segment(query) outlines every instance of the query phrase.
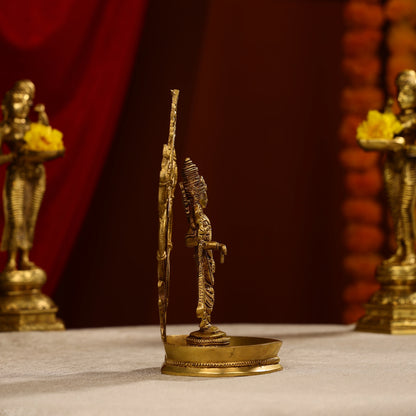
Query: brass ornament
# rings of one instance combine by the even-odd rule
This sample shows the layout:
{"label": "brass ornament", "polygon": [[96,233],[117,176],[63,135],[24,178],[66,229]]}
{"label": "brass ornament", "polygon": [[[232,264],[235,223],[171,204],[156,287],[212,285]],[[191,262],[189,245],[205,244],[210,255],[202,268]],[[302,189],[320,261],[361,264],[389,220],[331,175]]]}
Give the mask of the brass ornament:
{"label": "brass ornament", "polygon": [[211,323],[211,319],[214,303],[214,282],[215,264],[213,252],[219,251],[221,264],[227,252],[226,245],[212,240],[212,226],[204,211],[208,204],[207,186],[196,165],[188,157],[185,161],[182,173],[183,180],[180,184],[185,210],[189,225],[189,229],[185,237],[186,246],[193,249],[197,268],[198,299],[196,311],[196,315],[199,320],[199,329],[188,335],[166,335],[166,322],[169,297],[170,272],[170,256],[172,249],[172,211],[175,190],[178,178],[178,173],[175,150],[175,143],[178,90],[172,90],[172,103],[168,143],[163,148],[159,185],[159,238],[157,255],[158,269],[158,300],[161,334],[166,354],[165,361],[162,367],[162,373],[172,375],[213,377],[250,375],[274,372],[282,369],[278,353],[282,343],[274,339],[229,336]]}
{"label": "brass ornament", "polygon": [[415,224],[416,172],[416,72],[412,70],[406,70],[399,73],[396,79],[397,92],[397,100],[400,108],[400,112],[397,118],[402,128],[401,132],[392,139],[385,139],[369,140],[357,139],[360,146],[366,151],[380,151],[385,153],[385,160],[383,169],[384,183],[393,223],[397,246],[396,252],[389,258],[383,261],[376,271],[376,277],[381,287],[371,298],[365,307],[366,313],[357,323],[356,330],[361,331],[394,334],[416,334],[416,258],[415,245],[416,241]]}
{"label": "brass ornament", "polygon": [[[46,178],[43,162],[63,156],[65,150],[52,150],[34,151],[29,149],[25,140],[26,133],[30,131],[32,126],[29,116],[33,104],[35,85],[29,80],[16,81],[12,89],[6,92],[2,105],[3,120],[0,124],[0,139],[11,151],[7,154],[0,154],[0,164],[8,163],[3,191],[3,200],[5,223],[2,237],[1,248],[8,256],[6,267],[0,275],[0,331],[57,330],[65,329],[62,321],[56,317],[57,307],[50,298],[41,293],[41,288],[46,281],[46,274],[29,259],[29,254],[33,244],[34,231],[46,184]],[[38,114],[38,125],[43,128],[50,125],[43,104],[37,104],[34,109]]]}

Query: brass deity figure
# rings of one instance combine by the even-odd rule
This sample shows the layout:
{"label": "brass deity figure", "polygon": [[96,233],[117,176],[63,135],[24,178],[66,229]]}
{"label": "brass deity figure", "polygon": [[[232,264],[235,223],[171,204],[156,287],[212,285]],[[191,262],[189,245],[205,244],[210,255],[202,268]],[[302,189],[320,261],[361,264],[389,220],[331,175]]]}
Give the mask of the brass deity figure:
{"label": "brass deity figure", "polygon": [[384,261],[384,265],[412,265],[416,264],[415,241],[415,216],[416,174],[416,73],[412,69],[400,73],[396,80],[398,91],[397,100],[401,110],[398,118],[403,127],[400,136],[393,138],[394,143],[391,149],[386,149],[386,159],[384,165],[384,181],[389,204],[393,220],[395,234],[397,242],[397,249],[393,256]]}
{"label": "brass deity figure", "polygon": [[[0,155],[0,164],[8,163],[3,191],[3,202],[5,222],[0,250],[7,251],[7,264],[0,276],[0,330],[35,330],[64,329],[62,322],[55,317],[57,309],[52,300],[40,293],[40,288],[46,281],[46,274],[30,260],[29,254],[33,244],[34,231],[46,184],[44,162],[64,155],[64,150],[53,150],[35,151],[28,149],[25,135],[31,129],[32,123],[29,117],[35,94],[35,85],[29,80],[16,81],[11,90],[6,92],[2,104],[3,119],[0,125],[0,141],[9,149],[9,153]],[[38,104],[33,108],[37,113],[39,125],[50,126],[44,105]]]}
{"label": "brass deity figure", "polygon": [[186,158],[183,169],[183,181],[179,184],[181,189],[185,208],[185,212],[190,226],[185,238],[187,247],[194,248],[197,266],[198,280],[198,303],[196,311],[196,315],[200,322],[200,330],[191,333],[187,340],[191,344],[215,345],[216,344],[228,344],[230,339],[225,333],[211,324],[211,315],[213,310],[214,300],[214,284],[215,262],[213,256],[213,250],[220,250],[221,260],[222,264],[224,261],[224,256],[228,253],[225,244],[212,241],[212,228],[209,219],[205,214],[203,210],[207,207],[208,200],[207,193],[207,186],[203,177],[199,175],[197,166],[192,162],[190,158]]}
{"label": "brass deity figure", "polygon": [[282,370],[278,353],[282,343],[278,340],[265,338],[233,336],[229,337],[210,322],[214,303],[214,281],[215,263],[213,257],[213,250],[219,250],[222,263],[228,250],[225,245],[212,240],[212,230],[210,222],[204,211],[208,201],[206,184],[197,167],[189,158],[185,160],[183,171],[183,181],[179,184],[181,189],[190,230],[186,233],[186,246],[193,248],[197,267],[198,293],[197,317],[200,322],[200,329],[188,335],[167,335],[166,331],[171,273],[170,258],[173,247],[172,238],[173,205],[178,176],[175,148],[177,106],[179,90],[171,90],[172,98],[168,143],[163,146],[161,168],[159,176],[158,203],[159,233],[157,255],[158,304],[161,336],[165,350],[165,359],[161,370],[163,374],[186,376],[210,377],[241,376],[267,373]]}
{"label": "brass deity figure", "polygon": [[383,261],[377,270],[376,276],[381,285],[380,290],[375,293],[366,307],[366,314],[357,324],[357,330],[376,332],[382,332],[395,334],[404,333],[416,333],[416,257],[415,246],[416,240],[415,225],[416,175],[416,72],[412,70],[406,70],[399,73],[396,79],[397,93],[397,99],[400,109],[397,119],[401,125],[401,131],[393,139],[365,140],[358,139],[359,144],[364,150],[373,151],[380,151],[385,153],[384,169],[384,183],[394,228],[397,244],[397,250],[391,257]]}

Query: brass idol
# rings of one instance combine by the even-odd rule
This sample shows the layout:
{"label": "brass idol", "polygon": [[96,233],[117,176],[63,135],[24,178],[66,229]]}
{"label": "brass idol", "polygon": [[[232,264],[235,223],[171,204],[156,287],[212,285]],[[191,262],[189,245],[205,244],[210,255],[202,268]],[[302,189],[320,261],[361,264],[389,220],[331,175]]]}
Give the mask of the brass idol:
{"label": "brass idol", "polygon": [[5,144],[10,152],[6,154],[0,154],[0,164],[8,163],[3,191],[3,201],[5,222],[0,249],[7,252],[7,264],[0,276],[0,331],[53,330],[65,329],[62,321],[56,318],[57,307],[49,297],[41,293],[41,288],[46,281],[46,274],[30,260],[29,254],[33,244],[34,231],[46,184],[44,162],[64,155],[64,150],[31,150],[25,138],[32,128],[42,129],[50,125],[43,104],[38,104],[34,109],[38,114],[38,123],[32,123],[29,118],[35,92],[35,85],[30,80],[22,80],[15,83],[12,89],[6,93],[2,103],[3,120],[0,125],[0,136],[1,144]]}
{"label": "brass idol", "polygon": [[406,70],[398,74],[396,79],[397,93],[397,100],[400,108],[400,112],[397,118],[402,127],[400,133],[395,135],[393,139],[358,139],[359,144],[364,150],[385,152],[384,171],[384,183],[394,227],[397,244],[397,250],[391,257],[383,261],[376,271],[376,277],[381,287],[371,298],[366,307],[365,316],[358,321],[356,329],[362,331],[396,334],[416,334],[416,278],[415,225],[416,170],[416,72],[412,70]]}
{"label": "brass idol", "polygon": [[212,228],[209,220],[202,209],[206,208],[208,201],[206,184],[203,178],[199,174],[197,166],[192,162],[190,158],[186,158],[183,170],[183,176],[184,180],[180,184],[186,213],[190,227],[188,232],[185,238],[187,247],[194,248],[197,265],[198,283],[198,303],[196,311],[196,315],[200,322],[200,329],[191,333],[187,339],[188,344],[201,345],[210,345],[229,344],[230,338],[222,331],[211,324],[211,315],[213,310],[214,300],[214,282],[215,262],[213,256],[213,250],[219,250],[221,254],[221,262],[224,263],[224,257],[227,253],[226,245],[212,241]]}
{"label": "brass idol", "polygon": [[165,361],[162,367],[162,373],[173,375],[220,377],[225,376],[240,376],[274,372],[282,369],[278,355],[281,344],[280,340],[261,338],[228,336],[211,322],[214,302],[214,280],[215,266],[213,251],[219,251],[221,263],[228,252],[225,244],[213,241],[211,224],[204,211],[208,204],[207,186],[196,165],[187,157],[182,172],[183,179],[180,183],[189,229],[185,237],[186,246],[193,249],[197,268],[198,300],[195,314],[199,320],[199,329],[188,335],[166,335],[166,324],[171,272],[170,267],[170,257],[172,249],[172,212],[174,195],[178,177],[175,149],[175,143],[178,90],[172,90],[172,103],[169,136],[168,143],[163,146],[162,161],[159,182],[159,235],[157,256],[158,266],[158,300],[161,332],[166,354]]}

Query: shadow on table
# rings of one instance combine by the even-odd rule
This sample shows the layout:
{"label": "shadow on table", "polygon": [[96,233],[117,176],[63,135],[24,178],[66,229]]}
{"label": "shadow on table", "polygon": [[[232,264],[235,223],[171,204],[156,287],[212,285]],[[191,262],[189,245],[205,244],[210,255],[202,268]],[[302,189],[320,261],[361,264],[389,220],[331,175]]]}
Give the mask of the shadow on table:
{"label": "shadow on table", "polygon": [[90,372],[58,376],[52,376],[46,379],[37,379],[11,383],[7,383],[0,385],[0,395],[1,399],[23,396],[50,393],[55,393],[73,391],[78,391],[86,389],[120,385],[139,382],[160,380],[161,381],[173,381],[171,380],[183,381],[189,379],[184,377],[171,377],[161,374],[160,367],[153,367],[124,372]]}

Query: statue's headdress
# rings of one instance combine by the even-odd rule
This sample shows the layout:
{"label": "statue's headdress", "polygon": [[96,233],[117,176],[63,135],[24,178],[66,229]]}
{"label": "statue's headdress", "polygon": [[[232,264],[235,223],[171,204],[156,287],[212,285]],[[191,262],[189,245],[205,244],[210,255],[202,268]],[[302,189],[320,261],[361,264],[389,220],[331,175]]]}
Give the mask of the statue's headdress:
{"label": "statue's headdress", "polygon": [[416,72],[413,70],[406,70],[399,72],[397,76],[395,81],[398,88],[402,88],[405,85],[409,85],[412,89],[416,90]]}
{"label": "statue's headdress", "polygon": [[12,93],[18,92],[16,93],[25,93],[29,95],[31,99],[33,99],[35,94],[35,86],[31,80],[25,79],[26,80],[22,80],[16,81],[14,85],[11,89]]}
{"label": "statue's headdress", "polygon": [[34,98],[35,92],[35,86],[32,81],[26,79],[24,80],[20,80],[16,82],[10,90],[5,93],[2,103],[1,107],[4,115],[4,119],[7,119],[9,114],[13,111],[12,107],[13,97],[14,94],[27,94],[32,102]]}
{"label": "statue's headdress", "polygon": [[200,196],[206,191],[207,187],[203,177],[199,175],[198,167],[194,164],[190,158],[186,158],[184,164],[182,171],[183,181],[183,185],[186,195],[189,200],[199,201]]}

